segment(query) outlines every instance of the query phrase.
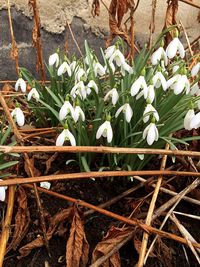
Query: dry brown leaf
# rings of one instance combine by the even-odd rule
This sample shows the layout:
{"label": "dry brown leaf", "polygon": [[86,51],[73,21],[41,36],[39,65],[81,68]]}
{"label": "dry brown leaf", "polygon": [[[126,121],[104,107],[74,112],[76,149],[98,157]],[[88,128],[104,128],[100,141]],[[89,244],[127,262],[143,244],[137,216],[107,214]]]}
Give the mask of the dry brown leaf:
{"label": "dry brown leaf", "polygon": [[[176,15],[178,11],[178,0],[168,0],[168,6],[166,11],[165,22],[163,29],[163,30],[167,29],[172,26],[177,24],[176,17]],[[175,27],[174,29],[169,31],[165,36],[165,43],[166,45],[170,43],[171,40],[175,37],[176,31],[177,30]]]}
{"label": "dry brown leaf", "polygon": [[69,267],[82,267],[86,266],[88,261],[89,247],[84,230],[84,225],[82,220],[81,219],[78,209],[74,206],[74,213],[70,231],[70,235],[66,246],[66,266]]}
{"label": "dry brown leaf", "polygon": [[30,165],[31,166],[27,166],[29,165],[28,164],[26,160],[25,163],[24,167],[25,171],[30,178],[32,176],[30,172],[29,168],[30,167],[33,170],[34,176],[40,176],[41,172],[37,169],[35,168],[34,163],[34,157],[33,157],[29,159]]}
{"label": "dry brown leaf", "polygon": [[[134,239],[134,246],[138,254],[140,254],[141,246],[142,243],[139,239],[135,238]],[[149,257],[156,257],[156,255],[151,251],[149,255]]]}
{"label": "dry brown leaf", "polygon": [[175,265],[172,262],[172,255],[173,253],[172,248],[171,248],[164,243],[159,236],[156,243],[156,246],[155,251],[158,257],[163,264],[165,266],[172,267]]}
{"label": "dry brown leaf", "polygon": [[60,153],[56,152],[46,161],[46,166],[45,175],[48,174],[49,171],[51,167],[52,162],[56,159],[59,154]]}
{"label": "dry brown leaf", "polygon": [[[112,226],[107,233],[107,234],[103,239],[102,241],[98,243],[93,252],[92,259],[93,264],[94,262],[103,256],[108,254],[111,251],[120,243],[126,238],[134,232],[132,231],[134,231],[132,227],[122,228],[117,228],[113,226]],[[119,253],[118,251],[115,253],[100,266],[104,267],[119,267],[121,266]]]}
{"label": "dry brown leaf", "polygon": [[15,216],[15,227],[13,235],[12,240],[7,249],[7,252],[11,250],[11,249],[16,250],[20,243],[23,239],[26,234],[29,227],[30,221],[30,214],[27,203],[27,198],[26,193],[23,187],[19,186],[17,192],[16,191],[17,197],[18,207],[17,212]]}
{"label": "dry brown leaf", "polygon": [[100,14],[100,4],[99,0],[93,0],[92,7],[92,11],[91,12],[93,17],[101,15]]}
{"label": "dry brown leaf", "polygon": [[8,94],[11,90],[12,92],[12,86],[8,83],[6,82],[3,87],[1,92],[4,94]]}
{"label": "dry brown leaf", "polygon": [[[66,209],[61,211],[52,217],[49,227],[47,231],[46,235],[48,242],[52,237],[53,235],[59,227],[59,225],[63,223],[63,221],[66,221],[70,219],[71,217],[73,209],[74,208],[70,207]],[[19,251],[21,255],[18,257],[19,259],[24,257],[28,255],[33,249],[41,247],[45,245],[44,240],[42,236],[39,236],[39,237],[19,249]]]}

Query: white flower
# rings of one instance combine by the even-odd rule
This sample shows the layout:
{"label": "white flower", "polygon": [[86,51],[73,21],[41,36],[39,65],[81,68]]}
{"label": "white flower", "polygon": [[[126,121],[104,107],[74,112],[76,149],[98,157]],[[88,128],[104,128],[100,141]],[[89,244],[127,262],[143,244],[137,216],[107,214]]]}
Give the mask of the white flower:
{"label": "white flower", "polygon": [[81,82],[76,83],[74,87],[72,89],[70,93],[74,99],[75,97],[76,99],[76,95],[78,95],[82,98],[80,99],[85,99],[87,95],[87,92],[84,84],[83,81],[79,81]]}
{"label": "white flower", "polygon": [[76,68],[76,63],[77,65],[76,61],[73,61],[70,65],[71,72],[74,72]]}
{"label": "white flower", "polygon": [[59,64],[59,58],[58,53],[53,53],[55,54],[50,55],[49,60],[49,66],[53,66],[55,64],[57,68]]}
{"label": "white flower", "polygon": [[153,77],[153,85],[157,88],[158,88],[162,85],[163,90],[166,91],[167,89],[167,83],[165,78],[161,72],[157,72]]}
{"label": "white flower", "polygon": [[71,77],[72,73],[71,69],[68,63],[67,62],[63,62],[58,69],[57,74],[59,76],[63,75],[66,71],[67,72],[69,77]]}
{"label": "white flower", "polygon": [[130,74],[134,73],[133,72],[133,68],[125,62],[123,64],[122,62],[121,69],[122,75],[125,76],[125,71],[126,71]]}
{"label": "white flower", "polygon": [[98,62],[95,62],[94,65],[94,73],[96,78],[98,75],[101,76],[105,75],[106,72],[104,67]]}
{"label": "white flower", "polygon": [[22,92],[25,93],[26,91],[26,82],[21,78],[19,78],[16,83],[15,86],[15,91],[19,91],[18,90],[20,86]]}
{"label": "white flower", "polygon": [[25,122],[25,118],[23,113],[21,109],[18,107],[17,107],[11,112],[11,116],[15,118],[16,118],[16,120],[17,124],[21,127],[23,126]]}
{"label": "white flower", "polygon": [[114,45],[109,47],[105,50],[105,58],[108,59],[111,57],[116,49],[116,46]]}
{"label": "white flower", "polygon": [[47,182],[43,181],[45,182],[40,182],[40,187],[44,188],[45,189],[49,190],[51,186],[51,183],[49,182]]}
{"label": "white flower", "polygon": [[69,101],[65,101],[59,112],[59,118],[60,120],[64,120],[69,113],[71,113],[72,118],[74,115],[74,109]]}
{"label": "white flower", "polygon": [[74,137],[71,132],[67,129],[64,129],[61,133],[57,138],[56,142],[56,146],[62,146],[66,140],[69,141],[70,141],[71,146],[76,146],[76,141]]}
{"label": "white flower", "polygon": [[133,111],[129,104],[130,103],[127,103],[125,104],[118,109],[115,115],[116,119],[118,117],[121,112],[125,113],[125,118],[128,123],[130,122],[133,115]]}
{"label": "white flower", "polygon": [[[151,103],[154,101],[155,97],[155,90],[153,85],[149,85],[147,88],[147,95],[146,99],[148,99],[148,102]],[[137,93],[136,100],[137,100],[143,96],[144,94],[144,88],[138,95]]]}
{"label": "white flower", "polygon": [[[1,202],[5,201],[6,193],[7,186],[0,186],[0,201],[3,201]],[[3,181],[1,178],[0,181]]]}
{"label": "white flower", "polygon": [[112,104],[115,105],[116,105],[117,102],[119,98],[119,95],[116,89],[116,88],[111,89],[106,95],[105,94],[104,101],[105,101],[109,100],[107,99],[111,97],[112,99]]}
{"label": "white flower", "polygon": [[150,104],[147,104],[147,105],[144,111],[143,116],[143,120],[145,124],[148,120],[149,122],[150,116],[152,114],[148,114],[148,115],[146,114],[151,112],[156,121],[159,121],[159,117],[158,113],[154,107]]}
{"label": "white flower", "polygon": [[30,92],[28,93],[27,100],[30,101],[32,97],[35,98],[36,101],[38,101],[40,97],[38,91],[37,92],[36,88],[32,88]]}
{"label": "white flower", "polygon": [[174,65],[176,66],[173,66],[172,71],[173,74],[178,71],[180,67],[178,65]]}
{"label": "white flower", "polygon": [[192,129],[190,125],[192,119],[194,118],[195,114],[193,109],[190,109],[186,114],[185,118],[184,119],[184,128],[187,130],[191,130]]}
{"label": "white flower", "polygon": [[146,82],[144,76],[141,76],[132,84],[131,89],[131,96],[133,96],[137,95],[140,89],[143,89],[143,93],[146,100],[148,91]]}
{"label": "white flower", "polygon": [[183,92],[184,88],[185,90],[187,95],[189,93],[190,89],[190,83],[186,75],[179,75],[179,76],[176,82],[170,87],[174,90],[174,94],[177,95]]}
{"label": "white flower", "polygon": [[150,146],[155,142],[153,141],[157,141],[159,137],[159,134],[156,126],[155,123],[150,123],[144,130],[143,135],[143,139],[146,139],[147,137],[147,142],[149,146],[150,144]]}
{"label": "white flower", "polygon": [[82,119],[80,120],[85,121],[85,115],[83,111],[79,105],[77,105],[74,109],[73,118],[75,122],[77,122],[79,118],[80,116],[81,118]]}
{"label": "white flower", "polygon": [[76,73],[75,78],[76,82],[79,82],[82,78],[86,79],[87,78],[87,74],[83,68],[79,68]]}
{"label": "white flower", "polygon": [[185,52],[184,47],[183,45],[177,37],[175,37],[169,44],[167,47],[166,52],[167,55],[169,59],[170,59],[174,58],[177,53],[178,51],[180,56],[182,58],[186,57],[185,56]]}
{"label": "white flower", "polygon": [[[115,72],[115,67],[113,63],[112,62],[108,62],[109,67],[105,66],[105,71],[108,73],[110,73],[110,70],[111,68],[113,75]],[[108,68],[110,67],[110,69]]]}
{"label": "white flower", "polygon": [[[190,94],[196,96],[200,96],[200,89],[198,85],[198,82],[194,84],[191,88]],[[197,103],[198,109],[200,109],[200,99],[196,101]]]}
{"label": "white flower", "polygon": [[88,88],[93,88],[95,91],[97,95],[98,93],[98,87],[96,83],[95,84],[94,80],[90,80],[88,84],[87,85]]}
{"label": "white flower", "polygon": [[151,59],[152,65],[156,65],[160,63],[160,62],[163,58],[164,60],[165,67],[168,63],[168,59],[165,51],[163,48],[164,47],[159,47],[152,55]]}
{"label": "white flower", "polygon": [[106,120],[98,129],[96,135],[96,139],[98,139],[102,136],[105,137],[107,137],[107,142],[110,143],[112,141],[113,137],[113,133],[110,121]]}
{"label": "white flower", "polygon": [[118,66],[120,67],[121,66],[125,63],[125,59],[124,56],[119,49],[116,49],[109,59],[109,62],[111,62],[115,61],[117,65]]}
{"label": "white flower", "polygon": [[191,119],[190,123],[190,127],[192,130],[192,128],[196,129],[200,127],[200,112],[199,112]]}
{"label": "white flower", "polygon": [[191,73],[192,77],[196,76],[200,70],[200,62],[199,62],[195,65],[194,65],[191,71]]}

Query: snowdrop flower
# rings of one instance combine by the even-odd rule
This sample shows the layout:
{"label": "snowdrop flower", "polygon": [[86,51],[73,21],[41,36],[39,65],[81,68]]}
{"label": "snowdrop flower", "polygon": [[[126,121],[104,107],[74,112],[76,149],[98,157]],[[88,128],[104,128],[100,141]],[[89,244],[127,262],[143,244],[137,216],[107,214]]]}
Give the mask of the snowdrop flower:
{"label": "snowdrop flower", "polygon": [[75,97],[76,99],[77,94],[78,95],[82,98],[80,99],[85,99],[87,95],[87,92],[84,84],[83,81],[79,81],[79,82],[75,84],[75,85],[72,89],[70,93],[74,99]]}
{"label": "snowdrop flower", "polygon": [[127,103],[125,104],[118,109],[115,115],[116,119],[118,117],[121,112],[125,113],[125,118],[128,123],[130,122],[133,115],[133,111],[129,104],[130,103]]}
{"label": "snowdrop flower", "polygon": [[30,101],[32,97],[35,98],[36,101],[38,101],[40,97],[38,91],[37,92],[36,88],[32,88],[30,92],[28,93],[27,100]]}
{"label": "snowdrop flower", "polygon": [[186,75],[180,75],[177,80],[172,87],[173,91],[174,89],[174,94],[177,95],[183,92],[184,88],[186,90],[186,94],[188,94],[190,90],[190,83]]}
{"label": "snowdrop flower", "polygon": [[76,73],[75,78],[75,79],[78,83],[82,78],[85,79],[87,78],[87,74],[83,68],[79,68]]}
{"label": "snowdrop flower", "polygon": [[[196,96],[200,96],[200,89],[198,85],[198,82],[194,84],[191,88],[190,94]],[[200,100],[195,101],[197,102],[198,109],[200,109]]]}
{"label": "snowdrop flower", "polygon": [[131,89],[131,96],[133,96],[137,95],[140,89],[143,89],[143,93],[146,100],[148,91],[146,82],[144,76],[141,76],[132,84]]}
{"label": "snowdrop flower", "polygon": [[17,107],[11,112],[11,116],[15,118],[18,125],[18,126],[22,127],[23,126],[25,122],[25,118],[23,113],[21,109],[18,107]]}
{"label": "snowdrop flower", "polygon": [[124,56],[119,49],[116,49],[109,59],[109,62],[111,62],[115,61],[118,67],[123,66],[121,65],[125,64],[125,60]]}
{"label": "snowdrop flower", "polygon": [[98,62],[95,62],[94,65],[94,73],[96,78],[98,75],[101,76],[105,75],[106,72],[104,67]]}
{"label": "snowdrop flower", "polygon": [[152,65],[156,65],[159,64],[162,59],[164,59],[164,65],[166,66],[168,64],[168,60],[165,50],[164,51],[163,47],[160,47],[152,54],[151,59]]}
{"label": "snowdrop flower", "polygon": [[58,69],[57,74],[59,76],[60,76],[67,72],[68,76],[71,77],[72,73],[71,69],[68,63],[67,62],[63,62]]}
{"label": "snowdrop flower", "polygon": [[61,108],[59,112],[59,120],[64,120],[69,113],[71,113],[72,118],[74,115],[74,109],[70,102],[67,100],[66,100]]}
{"label": "snowdrop flower", "polygon": [[121,71],[123,76],[125,76],[125,71],[126,71],[130,74],[134,73],[133,72],[133,68],[125,62],[121,65]]}
{"label": "snowdrop flower", "polygon": [[112,141],[113,137],[113,133],[110,121],[108,120],[106,120],[98,129],[96,135],[96,139],[98,139],[102,136],[106,138],[107,136],[107,142],[110,143]]}
{"label": "snowdrop flower", "polygon": [[77,63],[75,62],[77,61],[73,61],[69,66],[70,66],[71,72],[74,72],[76,68]]}
{"label": "snowdrop flower", "polygon": [[158,88],[162,85],[163,90],[166,91],[167,89],[167,83],[165,78],[161,72],[157,72],[153,77],[153,85],[157,88]]}
{"label": "snowdrop flower", "polygon": [[194,118],[195,114],[193,109],[190,109],[186,114],[185,118],[184,119],[184,128],[187,130],[191,130],[192,129],[190,125],[192,119]]}
{"label": "snowdrop flower", "polygon": [[117,49],[115,45],[108,47],[105,51],[105,58],[108,59],[112,56],[116,49]]}
{"label": "snowdrop flower", "polygon": [[97,95],[98,93],[98,87],[96,83],[95,84],[94,80],[90,80],[88,84],[87,85],[88,88],[93,88],[95,91]]}
{"label": "snowdrop flower", "polygon": [[178,71],[180,67],[178,65],[174,65],[176,66],[173,66],[172,71],[173,74]]}
{"label": "snowdrop flower", "polygon": [[200,112],[199,112],[191,119],[190,123],[190,127],[192,130],[192,128],[196,129],[200,127]]}
{"label": "snowdrop flower", "polygon": [[150,147],[154,142],[154,141],[158,141],[159,135],[157,128],[155,124],[155,123],[152,122],[144,129],[143,134],[143,139],[146,139],[147,137],[147,142]]}
{"label": "snowdrop flower", "polygon": [[185,56],[185,52],[183,44],[182,44],[178,38],[179,37],[175,37],[169,44],[166,49],[166,53],[169,59],[170,59],[174,58],[177,53],[178,51],[180,56],[182,58],[186,57]]}
{"label": "snowdrop flower", "polygon": [[200,62],[199,62],[194,66],[193,67],[191,71],[191,73],[192,77],[196,76],[200,70]]}
{"label": "snowdrop flower", "polygon": [[153,118],[157,121],[159,121],[159,117],[158,113],[154,107],[150,104],[147,104],[147,105],[144,111],[143,116],[143,122],[145,123],[149,121],[150,117],[150,115],[145,115],[148,113],[152,112],[152,114]]}
{"label": "snowdrop flower", "polygon": [[77,105],[74,109],[73,118],[76,124],[77,120],[78,122],[79,117],[81,117],[81,120],[84,121],[85,121],[85,115],[83,111],[79,105]]}
{"label": "snowdrop flower", "polygon": [[[153,85],[149,85],[147,88],[147,98],[146,98],[148,103],[152,103],[154,101],[155,97],[155,90]],[[137,100],[143,96],[144,94],[144,89],[136,96],[136,100]]]}
{"label": "snowdrop flower", "polygon": [[[6,193],[7,186],[0,186],[0,201],[3,201],[1,202],[5,201]],[[1,178],[0,181],[3,181]]]}
{"label": "snowdrop flower", "polygon": [[115,106],[119,98],[119,95],[116,89],[117,88],[114,88],[112,89],[105,95],[104,100],[105,101],[109,100],[107,99],[111,97],[112,99],[112,104]]}
{"label": "snowdrop flower", "polygon": [[26,91],[26,82],[21,78],[19,78],[16,83],[15,86],[15,91],[18,91],[19,88],[21,88],[21,90],[24,94]]}
{"label": "snowdrop flower", "polygon": [[56,142],[56,146],[63,146],[63,145],[65,141],[69,141],[71,145],[72,146],[76,146],[76,141],[73,135],[68,129],[64,129],[61,133],[57,138]]}
{"label": "snowdrop flower", "polygon": [[[108,68],[106,65],[105,67],[105,71],[108,73],[110,73],[110,70],[111,69],[113,74],[114,74],[116,69],[115,68],[114,64],[112,62],[108,62],[109,66]],[[111,68],[109,70],[109,67]]]}
{"label": "snowdrop flower", "polygon": [[58,53],[53,53],[55,54],[50,55],[49,60],[49,66],[53,66],[55,64],[57,68],[59,64],[59,57]]}
{"label": "snowdrop flower", "polygon": [[51,186],[51,183],[49,182],[40,182],[40,187],[44,188],[45,189],[49,190]]}

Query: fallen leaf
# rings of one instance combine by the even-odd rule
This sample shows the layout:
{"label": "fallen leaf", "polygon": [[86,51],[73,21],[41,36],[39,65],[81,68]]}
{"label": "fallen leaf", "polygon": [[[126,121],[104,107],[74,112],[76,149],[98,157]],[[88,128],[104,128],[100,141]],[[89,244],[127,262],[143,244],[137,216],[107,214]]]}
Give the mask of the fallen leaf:
{"label": "fallen leaf", "polygon": [[74,213],[70,231],[70,235],[66,246],[66,266],[69,267],[82,267],[86,266],[88,261],[89,247],[84,230],[84,225],[79,213],[78,209],[74,206]]}
{"label": "fallen leaf", "polygon": [[[54,215],[50,221],[50,224],[46,234],[48,242],[52,237],[53,235],[59,227],[59,225],[63,223],[65,221],[69,220],[70,217],[71,219],[73,209],[74,208],[70,207],[66,209],[65,209]],[[19,251],[21,255],[18,257],[19,259],[27,256],[33,249],[41,247],[45,245],[44,241],[43,236],[40,236],[36,238],[36,239],[29,243],[19,249]]]}
{"label": "fallen leaf", "polygon": [[29,166],[27,161],[25,161],[24,167],[25,171],[30,178],[32,176],[30,171],[30,167],[32,169],[34,176],[40,176],[41,172],[37,169],[35,168],[34,163],[34,157],[33,157],[29,159],[29,162],[30,166]]}
{"label": "fallen leaf", "polygon": [[60,153],[56,152],[46,161],[46,166],[45,175],[48,174],[49,171],[51,167],[52,162],[56,159],[59,154]]}
{"label": "fallen leaf", "polygon": [[[142,242],[137,238],[135,236],[134,241],[134,246],[138,254],[140,254],[141,246]],[[149,257],[156,257],[156,255],[151,251],[149,255]]]}
{"label": "fallen leaf", "polygon": [[6,82],[3,87],[1,92],[4,94],[8,94],[11,90],[12,92],[12,86],[8,83]]}
{"label": "fallen leaf", "polygon": [[[98,243],[93,252],[92,259],[92,261],[93,263],[103,256],[108,254],[110,252],[120,243],[126,238],[132,234],[133,234],[134,230],[135,229],[131,227],[123,228],[117,228],[113,226],[109,229],[109,230],[106,235],[101,242]],[[119,252],[117,251],[100,266],[105,267],[120,267],[121,265]]]}
{"label": "fallen leaf", "polygon": [[18,208],[15,217],[15,226],[13,235],[12,240],[7,249],[7,252],[11,250],[11,249],[16,250],[20,243],[23,239],[26,234],[29,227],[30,221],[30,214],[27,203],[27,198],[26,193],[23,187],[19,186],[16,193],[17,197]]}

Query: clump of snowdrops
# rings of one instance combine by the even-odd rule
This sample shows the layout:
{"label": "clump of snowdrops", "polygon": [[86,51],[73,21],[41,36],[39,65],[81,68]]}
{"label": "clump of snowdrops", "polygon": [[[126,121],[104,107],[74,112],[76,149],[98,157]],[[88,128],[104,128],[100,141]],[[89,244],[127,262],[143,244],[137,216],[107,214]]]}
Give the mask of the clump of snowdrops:
{"label": "clump of snowdrops", "polygon": [[[147,148],[163,148],[167,141],[172,149],[176,149],[176,143],[186,143],[195,137],[179,139],[173,138],[173,133],[184,128],[188,130],[200,128],[200,89],[198,85],[200,66],[200,62],[196,63],[190,71],[189,67],[191,60],[186,61],[184,48],[179,38],[175,37],[165,50],[163,46],[162,36],[150,51],[145,46],[132,63],[124,58],[124,47],[122,41],[118,40],[114,45],[108,47],[105,51],[101,50],[102,58],[98,58],[85,41],[86,56],[79,59],[72,57],[71,59],[57,51],[49,57],[48,67],[51,83],[44,86],[40,83],[25,69],[21,68],[21,74],[15,86],[16,91],[20,90],[27,93],[28,104],[36,119],[36,123],[40,126],[62,126],[62,130],[58,134],[55,141],[56,146],[70,145],[75,146],[95,146],[102,145],[118,147]],[[105,155],[95,161],[95,154],[78,154],[79,165],[86,170],[90,170],[90,166],[94,166],[100,169],[142,169],[152,156],[144,155]],[[20,127],[24,124],[24,116],[20,107],[16,106],[12,113]],[[32,88],[29,92],[26,92],[26,84],[25,79]]]}

